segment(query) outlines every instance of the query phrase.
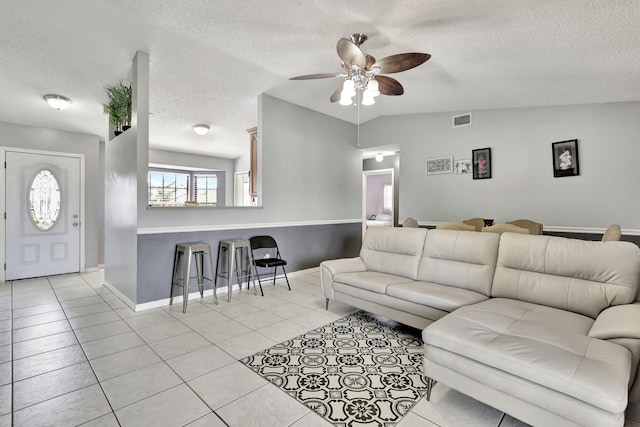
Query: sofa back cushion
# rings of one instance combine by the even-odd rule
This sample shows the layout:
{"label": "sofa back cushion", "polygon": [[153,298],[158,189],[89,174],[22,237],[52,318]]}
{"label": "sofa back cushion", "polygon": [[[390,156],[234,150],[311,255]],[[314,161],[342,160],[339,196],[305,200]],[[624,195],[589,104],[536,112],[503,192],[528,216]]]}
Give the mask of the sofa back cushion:
{"label": "sofa back cushion", "polygon": [[500,235],[492,233],[478,233],[474,231],[462,231],[442,229],[435,229],[428,232],[423,253],[418,272],[418,280],[467,289],[490,296],[491,286],[497,259],[499,240]]}
{"label": "sofa back cushion", "polygon": [[376,227],[369,227],[366,232],[362,247],[360,252],[360,256],[366,266],[367,270],[392,274],[415,280],[425,241],[427,229]]}
{"label": "sofa back cushion", "polygon": [[501,236],[498,259],[493,283],[492,296],[516,299],[571,311],[595,318],[601,311],[610,306],[634,302],[637,293],[640,277],[640,248],[631,242],[598,242],[541,235],[525,235],[506,233]]}

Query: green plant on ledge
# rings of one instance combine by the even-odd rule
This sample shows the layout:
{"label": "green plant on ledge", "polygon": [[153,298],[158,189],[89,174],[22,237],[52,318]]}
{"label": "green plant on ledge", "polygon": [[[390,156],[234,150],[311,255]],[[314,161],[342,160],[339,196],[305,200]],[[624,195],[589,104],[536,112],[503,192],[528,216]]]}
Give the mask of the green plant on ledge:
{"label": "green plant on ledge", "polygon": [[121,80],[117,84],[113,85],[105,86],[104,90],[107,94],[109,98],[109,102],[107,105],[110,121],[116,128],[115,135],[117,135],[130,128],[131,124],[132,94],[132,90],[131,83],[127,84]]}

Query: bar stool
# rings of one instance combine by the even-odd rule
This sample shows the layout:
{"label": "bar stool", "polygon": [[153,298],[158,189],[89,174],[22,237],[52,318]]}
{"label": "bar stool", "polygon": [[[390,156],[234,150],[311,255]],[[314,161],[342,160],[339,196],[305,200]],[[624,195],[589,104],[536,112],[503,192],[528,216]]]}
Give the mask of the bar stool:
{"label": "bar stool", "polygon": [[[212,281],[210,278],[204,277],[203,265],[204,255],[208,255],[210,272],[214,273],[210,245],[203,242],[179,243],[176,246],[170,301],[170,305],[172,305],[175,286],[182,286],[183,290],[183,313],[186,312],[188,300],[190,276],[192,256],[195,256],[196,262],[197,277],[199,290],[202,298],[204,289],[204,280]],[[215,284],[213,290],[216,305],[218,301]],[[178,274],[179,267],[182,261],[182,279]]]}
{"label": "bar stool", "polygon": [[[242,288],[242,279],[248,278],[248,281],[252,279],[255,293],[257,296],[257,291],[255,282],[256,272],[254,264],[249,240],[235,239],[237,240],[222,240],[219,242],[218,255],[216,265],[216,270],[214,284],[214,289],[217,285],[218,276],[224,278],[228,281],[228,301],[231,302],[234,264],[236,273],[235,275],[240,288]],[[242,266],[242,258],[245,250],[247,254],[249,266],[249,273],[245,275]],[[227,272],[219,272],[220,263],[225,252],[227,253]],[[238,257],[240,260],[240,269],[238,269]]]}

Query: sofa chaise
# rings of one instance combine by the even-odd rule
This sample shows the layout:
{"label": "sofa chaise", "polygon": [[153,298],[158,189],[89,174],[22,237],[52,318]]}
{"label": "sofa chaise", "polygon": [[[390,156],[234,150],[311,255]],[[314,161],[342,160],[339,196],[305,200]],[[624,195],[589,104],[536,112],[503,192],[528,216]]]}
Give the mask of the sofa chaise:
{"label": "sofa chaise", "polygon": [[627,401],[640,402],[640,381],[636,381],[640,354],[640,305],[636,302],[640,277],[640,249],[630,242],[593,242],[541,235],[481,233],[466,231],[389,228],[367,230],[359,257],[325,261],[320,265],[322,290],[326,299],[340,301],[421,329],[425,346],[424,369],[430,386],[434,379],[535,426],[623,426]]}

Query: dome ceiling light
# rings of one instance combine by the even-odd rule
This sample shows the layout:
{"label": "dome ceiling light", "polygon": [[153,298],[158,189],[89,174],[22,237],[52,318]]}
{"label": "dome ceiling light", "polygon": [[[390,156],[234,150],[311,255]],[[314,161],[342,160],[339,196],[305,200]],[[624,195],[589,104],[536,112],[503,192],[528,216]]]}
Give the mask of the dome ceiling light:
{"label": "dome ceiling light", "polygon": [[193,131],[197,134],[202,136],[203,135],[207,134],[210,128],[208,125],[204,124],[197,124],[193,126]]}
{"label": "dome ceiling light", "polygon": [[48,94],[43,97],[47,104],[53,108],[60,110],[67,108],[71,103],[72,101],[68,98],[64,96],[55,94]]}

